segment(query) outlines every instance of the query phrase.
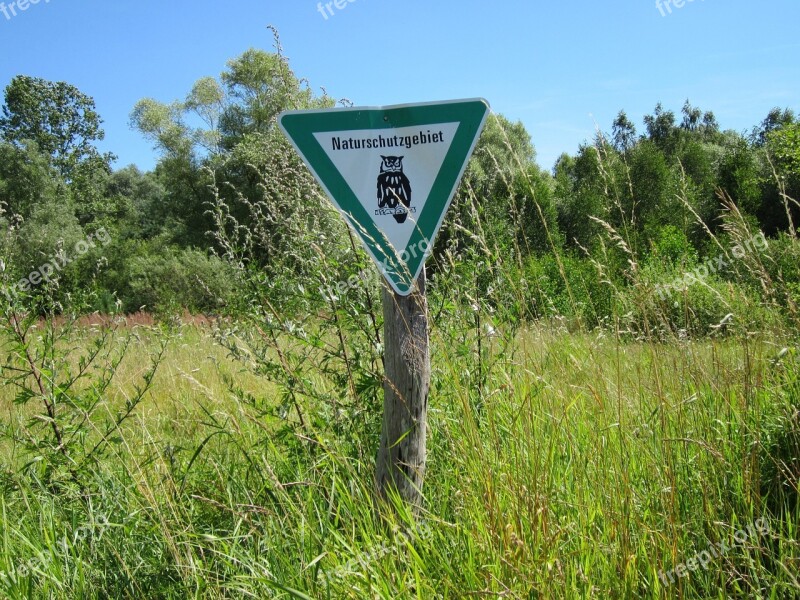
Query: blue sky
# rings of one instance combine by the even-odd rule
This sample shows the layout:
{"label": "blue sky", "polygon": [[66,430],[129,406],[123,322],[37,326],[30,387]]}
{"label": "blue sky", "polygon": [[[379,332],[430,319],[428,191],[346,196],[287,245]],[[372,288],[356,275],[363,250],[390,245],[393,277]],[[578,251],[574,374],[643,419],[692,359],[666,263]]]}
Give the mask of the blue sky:
{"label": "blue sky", "polygon": [[346,98],[362,106],[485,96],[495,111],[524,124],[531,135],[542,166],[549,169],[562,151],[574,153],[581,142],[591,139],[596,125],[607,132],[616,113],[623,108],[640,129],[642,116],[651,112],[658,101],[678,113],[685,99],[705,110],[713,110],[723,128],[743,131],[760,122],[773,105],[800,110],[800,3],[796,0],[696,0],[658,9],[654,0],[535,1],[421,0],[353,0],[323,17],[315,0],[174,0],[41,0],[13,16],[4,0],[10,19],[0,13],[0,87],[18,73],[68,82],[95,98],[107,135],[101,148],[118,154],[117,168],[132,163],[148,170],[158,158],[149,143],[127,125],[134,102],[146,96],[167,102],[184,97],[196,79],[224,71],[226,61],[252,47],[272,49],[268,23],[277,27],[294,72],[338,98]]}

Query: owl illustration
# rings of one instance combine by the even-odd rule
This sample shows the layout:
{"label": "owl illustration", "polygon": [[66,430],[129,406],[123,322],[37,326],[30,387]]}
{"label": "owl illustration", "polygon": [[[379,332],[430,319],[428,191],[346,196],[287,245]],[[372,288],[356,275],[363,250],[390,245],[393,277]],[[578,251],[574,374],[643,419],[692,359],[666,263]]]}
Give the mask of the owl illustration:
{"label": "owl illustration", "polygon": [[408,215],[408,210],[411,202],[411,188],[409,180],[403,172],[402,156],[381,156],[382,162],[377,183],[377,195],[379,208],[387,207],[395,210],[399,205],[403,205],[393,216],[398,223],[404,223]]}

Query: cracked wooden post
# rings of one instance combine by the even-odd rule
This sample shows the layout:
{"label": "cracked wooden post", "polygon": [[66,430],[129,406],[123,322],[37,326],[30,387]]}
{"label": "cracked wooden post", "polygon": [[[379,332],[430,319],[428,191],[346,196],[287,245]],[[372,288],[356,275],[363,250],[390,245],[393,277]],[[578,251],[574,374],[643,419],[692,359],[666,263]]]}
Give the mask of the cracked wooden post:
{"label": "cracked wooden post", "polygon": [[381,440],[377,459],[376,482],[379,495],[385,499],[392,489],[417,512],[422,507],[422,492],[426,459],[427,410],[431,374],[428,328],[428,309],[425,291],[426,277],[424,267],[417,281],[417,289],[410,296],[402,296],[385,286],[383,294],[385,366],[384,389],[384,410]]}

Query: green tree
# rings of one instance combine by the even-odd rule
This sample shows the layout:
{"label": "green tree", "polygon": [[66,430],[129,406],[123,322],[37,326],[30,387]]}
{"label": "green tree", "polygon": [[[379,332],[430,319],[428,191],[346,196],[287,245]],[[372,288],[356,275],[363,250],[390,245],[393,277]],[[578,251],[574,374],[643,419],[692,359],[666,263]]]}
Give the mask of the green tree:
{"label": "green tree", "polygon": [[[325,95],[317,96],[295,76],[282,53],[276,36],[277,53],[251,49],[229,62],[219,78],[205,77],[196,82],[184,100],[166,104],[150,98],[139,100],[131,115],[131,125],[151,141],[162,156],[156,169],[157,179],[165,191],[163,202],[154,209],[173,241],[182,246],[208,248],[212,241],[207,235],[214,226],[208,211],[214,199],[208,188],[216,182],[225,182],[216,191],[221,194],[233,216],[244,225],[254,222],[250,209],[241,199],[255,201],[263,196],[263,166],[275,160],[281,161],[284,153],[295,154],[283,141],[276,124],[276,116],[285,109],[330,107],[334,103]],[[307,189],[305,174],[300,180],[296,177],[302,170],[295,169],[285,188]],[[202,126],[194,128],[190,123],[199,121]],[[279,153],[260,156],[259,151]]]}
{"label": "green tree", "polygon": [[630,161],[630,172],[632,196],[630,206],[631,221],[635,224],[638,231],[643,231],[648,235],[667,223],[674,223],[676,216],[683,213],[683,208],[675,197],[675,189],[672,184],[673,179],[665,155],[655,143],[649,140],[644,140],[632,151]]}
{"label": "green tree", "polygon": [[63,188],[64,184],[57,172],[51,166],[49,157],[41,153],[34,142],[28,141],[16,145],[0,141],[0,200],[6,203],[8,211],[27,219],[37,205],[55,197],[59,188]]}
{"label": "green tree", "polygon": [[110,154],[101,155],[93,144],[103,139],[102,121],[95,109],[94,100],[66,82],[51,82],[43,79],[20,75],[13,78],[5,91],[5,101],[0,118],[0,136],[9,143],[20,144],[27,140],[34,141],[41,152],[51,155],[54,165],[65,179],[69,180],[79,166],[89,164],[95,168],[108,169],[114,156]]}
{"label": "green tree", "polygon": [[[120,235],[125,238],[150,239],[155,237],[161,232],[164,225],[163,216],[160,211],[167,193],[155,174],[151,172],[143,173],[134,164],[116,171],[108,178],[105,194],[116,205],[126,207],[128,219],[119,223]],[[110,231],[116,227],[111,223],[106,223],[106,228]]]}
{"label": "green tree", "polygon": [[159,204],[151,207],[157,220],[173,242],[185,247],[193,246],[207,248],[209,244],[207,233],[213,226],[206,212],[212,197],[207,188],[209,181],[204,171],[206,150],[203,144],[198,144],[198,140],[213,140],[213,132],[192,130],[185,122],[186,113],[196,109],[191,93],[189,102],[175,102],[167,104],[148,98],[138,101],[131,115],[131,125],[146,137],[162,155],[154,172],[164,194]]}
{"label": "green tree", "polygon": [[795,178],[800,177],[800,123],[791,123],[785,125],[778,129],[771,131],[768,135],[768,142],[771,155],[776,159],[776,163],[782,173],[788,178]]}
{"label": "green tree", "polygon": [[761,178],[761,164],[751,143],[741,136],[732,139],[720,161],[716,184],[733,198],[741,211],[751,215],[759,213],[762,197]]}
{"label": "green tree", "polygon": [[767,142],[765,147],[767,163],[765,177],[766,184],[762,210],[770,214],[770,224],[776,229],[785,231],[794,228],[795,233],[800,225],[800,165],[800,122],[786,122],[781,127],[771,129],[766,135]]}
{"label": "green tree", "polygon": [[525,169],[521,169],[514,175],[508,207],[508,220],[512,224],[516,239],[516,247],[522,255],[541,254],[560,250],[563,246],[563,237],[558,227],[558,214],[553,190],[554,184],[552,177],[545,173],[536,164],[531,164]]}
{"label": "green tree", "polygon": [[326,96],[315,98],[311,90],[303,86],[290,68],[286,59],[279,53],[270,53],[255,49],[250,49],[236,59],[229,61],[225,72],[220,76],[227,93],[227,104],[221,120],[224,147],[231,149],[248,134],[268,132],[274,125],[277,115],[284,110],[293,109],[319,108],[334,105]]}
{"label": "green tree", "polygon": [[702,139],[709,140],[713,140],[719,132],[719,126],[713,112],[708,111],[704,112],[697,107],[693,107],[687,98],[684,104],[682,110],[683,117],[680,129],[687,132],[699,134]]}
{"label": "green tree", "polygon": [[612,127],[612,141],[615,149],[620,153],[624,153],[632,149],[636,142],[636,130],[635,126],[628,118],[625,111],[620,111],[615,120]]}
{"label": "green tree", "polygon": [[211,156],[216,156],[222,152],[222,138],[219,126],[225,112],[227,99],[223,88],[213,77],[204,77],[196,82],[186,99],[184,105],[184,110],[193,112],[203,123],[204,127],[195,129],[192,134],[195,146],[202,148]]}
{"label": "green tree", "polygon": [[94,100],[70,84],[25,76],[16,76],[5,90],[5,102],[0,119],[0,137],[18,148],[34,143],[39,152],[48,157],[50,163],[63,179],[73,200],[71,204],[81,225],[92,224],[98,216],[115,212],[114,208],[108,207],[103,196],[105,181],[111,170],[112,154],[100,154],[94,144],[104,138],[100,117],[95,109]]}
{"label": "green tree", "polygon": [[594,242],[600,226],[588,217],[608,218],[608,203],[602,183],[598,153],[594,147],[583,143],[574,157],[564,153],[557,161],[555,167],[555,195],[559,226],[564,236],[567,247],[575,248],[579,246],[588,247]]}
{"label": "green tree", "polygon": [[753,129],[751,136],[752,141],[758,146],[763,146],[767,144],[768,136],[771,132],[778,130],[787,125],[792,125],[795,121],[795,112],[788,108],[782,109],[776,107],[770,110],[770,111],[761,124]]}
{"label": "green tree", "polygon": [[676,126],[676,120],[675,113],[664,109],[661,103],[658,103],[652,115],[645,115],[644,121],[647,132],[647,138],[653,142],[663,151],[669,156],[673,154],[677,146],[678,130]]}
{"label": "green tree", "polygon": [[514,187],[521,191],[522,181],[517,179],[521,174],[531,174],[535,172],[534,179],[543,177],[535,163],[535,151],[529,134],[520,122],[513,123],[502,115],[491,114],[479,139],[436,244],[434,253],[440,255],[448,245],[460,250],[468,244],[469,233],[483,230],[502,246],[510,247],[518,233],[514,230],[524,226],[518,221],[524,209],[514,201]]}

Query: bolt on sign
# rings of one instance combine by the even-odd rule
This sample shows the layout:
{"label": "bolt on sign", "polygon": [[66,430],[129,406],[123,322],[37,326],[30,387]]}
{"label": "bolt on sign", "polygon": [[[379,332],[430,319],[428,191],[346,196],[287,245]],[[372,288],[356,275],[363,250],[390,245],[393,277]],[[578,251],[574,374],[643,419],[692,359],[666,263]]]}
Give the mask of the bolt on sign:
{"label": "bolt on sign", "polygon": [[490,110],[483,98],[379,107],[362,107],[283,112],[279,117],[279,125],[334,204],[358,236],[394,291],[403,297],[410,294],[429,254]]}

